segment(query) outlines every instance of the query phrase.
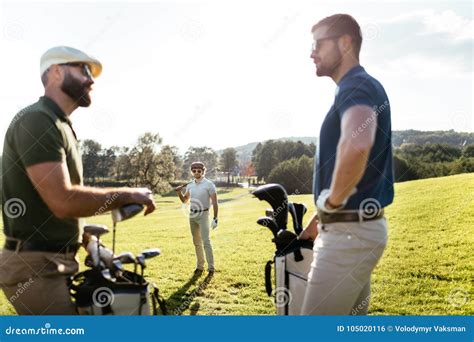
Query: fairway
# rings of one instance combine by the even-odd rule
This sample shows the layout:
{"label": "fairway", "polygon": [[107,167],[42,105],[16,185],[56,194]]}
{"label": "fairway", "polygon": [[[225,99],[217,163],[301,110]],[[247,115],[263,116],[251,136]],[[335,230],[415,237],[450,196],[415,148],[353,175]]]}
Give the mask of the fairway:
{"label": "fairway", "polygon": [[[474,314],[474,304],[472,300],[474,265],[472,250],[474,243],[474,173],[395,184],[395,202],[386,210],[389,226],[389,240],[387,249],[372,277],[373,291],[370,315],[465,315]],[[200,278],[193,278],[195,263],[194,249],[185,211],[176,197],[156,197],[158,210],[148,217],[140,216],[119,224],[117,231],[117,252],[130,251],[137,254],[143,249],[157,247],[161,249],[163,255],[149,261],[146,272],[148,279],[157,284],[167,303],[170,313],[178,315],[272,315],[275,311],[272,299],[267,296],[264,289],[264,265],[272,256],[274,250],[270,232],[255,223],[269,205],[254,198],[247,189],[219,189],[219,228],[211,233],[211,239],[215,252],[216,274],[209,282],[205,281],[206,272]],[[290,196],[290,201],[304,203],[310,208],[305,218],[305,224],[315,210],[312,195]],[[7,315],[15,312],[1,293],[0,298],[0,314]],[[87,219],[89,223],[107,224],[111,229],[111,218],[108,214]],[[103,238],[106,245],[111,246],[111,234]],[[79,254],[82,270],[85,252]],[[3,246],[3,234],[0,241]]]}

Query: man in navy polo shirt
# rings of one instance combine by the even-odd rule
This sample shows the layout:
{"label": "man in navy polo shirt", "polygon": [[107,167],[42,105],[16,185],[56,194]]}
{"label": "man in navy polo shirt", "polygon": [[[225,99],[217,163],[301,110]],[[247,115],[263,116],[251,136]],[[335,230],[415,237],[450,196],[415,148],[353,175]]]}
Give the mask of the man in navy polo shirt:
{"label": "man in navy polo shirt", "polygon": [[382,209],[393,202],[393,181],[390,105],[384,89],[378,81],[369,75],[359,63],[359,56],[362,40],[359,24],[350,15],[336,14],[322,20],[312,27],[314,41],[311,56],[316,66],[316,76],[329,76],[337,85],[334,102],[326,116],[321,128],[315,160],[314,193],[317,212],[299,238],[304,239],[314,239],[314,260],[308,276],[308,282],[302,311],[302,315],[367,315],[370,298],[370,280],[371,274],[382,255],[387,241],[387,225]]}

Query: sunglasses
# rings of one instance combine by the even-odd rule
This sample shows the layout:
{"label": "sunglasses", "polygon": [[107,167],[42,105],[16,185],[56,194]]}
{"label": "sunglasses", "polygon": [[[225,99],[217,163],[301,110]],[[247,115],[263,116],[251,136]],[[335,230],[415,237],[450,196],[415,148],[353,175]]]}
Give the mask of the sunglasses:
{"label": "sunglasses", "polygon": [[191,172],[194,173],[202,173],[203,170],[199,169],[192,169]]}
{"label": "sunglasses", "polygon": [[318,51],[321,47],[321,43],[326,40],[332,40],[342,37],[339,35],[337,36],[332,36],[321,38],[317,40],[313,41],[312,45],[311,52]]}
{"label": "sunglasses", "polygon": [[88,64],[75,62],[70,62],[72,63],[67,63],[59,64],[63,66],[75,67],[79,67],[83,75],[91,79],[93,79],[93,77],[90,68]]}

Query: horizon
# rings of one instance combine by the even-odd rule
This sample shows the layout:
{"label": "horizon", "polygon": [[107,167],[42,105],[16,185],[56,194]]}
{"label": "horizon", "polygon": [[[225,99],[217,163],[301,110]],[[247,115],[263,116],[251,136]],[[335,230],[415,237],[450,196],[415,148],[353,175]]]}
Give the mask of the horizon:
{"label": "horizon", "polygon": [[133,145],[140,134],[148,131],[161,134],[163,144],[177,146],[183,154],[189,146],[209,146],[216,150],[282,137],[318,137],[322,121],[330,106],[336,86],[329,78],[317,78],[309,53],[312,40],[310,29],[315,22],[331,13],[345,12],[354,16],[361,26],[364,37],[361,53],[361,65],[384,85],[392,105],[392,130],[404,130],[473,132],[472,107],[472,59],[473,23],[471,2],[394,2],[372,3],[351,1],[314,4],[308,1],[246,2],[227,1],[223,4],[215,1],[123,3],[96,1],[67,3],[58,1],[45,3],[3,2],[0,8],[0,25],[3,29],[1,70],[4,80],[0,86],[2,106],[0,121],[1,145],[7,127],[16,112],[33,102],[43,94],[38,71],[39,59],[42,53],[52,46],[71,45],[100,59],[105,69],[94,85],[91,107],[77,109],[71,116],[79,140],[94,139],[104,147]]}

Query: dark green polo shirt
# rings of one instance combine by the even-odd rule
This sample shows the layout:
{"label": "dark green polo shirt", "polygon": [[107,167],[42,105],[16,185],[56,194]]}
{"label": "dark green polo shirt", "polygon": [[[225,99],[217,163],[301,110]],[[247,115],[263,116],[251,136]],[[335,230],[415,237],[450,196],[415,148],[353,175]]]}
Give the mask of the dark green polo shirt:
{"label": "dark green polo shirt", "polygon": [[6,236],[24,240],[59,245],[70,245],[77,244],[81,237],[78,219],[60,219],[54,216],[36,190],[26,173],[26,168],[32,165],[47,162],[66,162],[72,185],[82,185],[82,163],[78,143],[69,118],[54,101],[47,97],[41,97],[38,102],[23,109],[13,119],[5,136],[2,162],[2,199],[4,231]]}

